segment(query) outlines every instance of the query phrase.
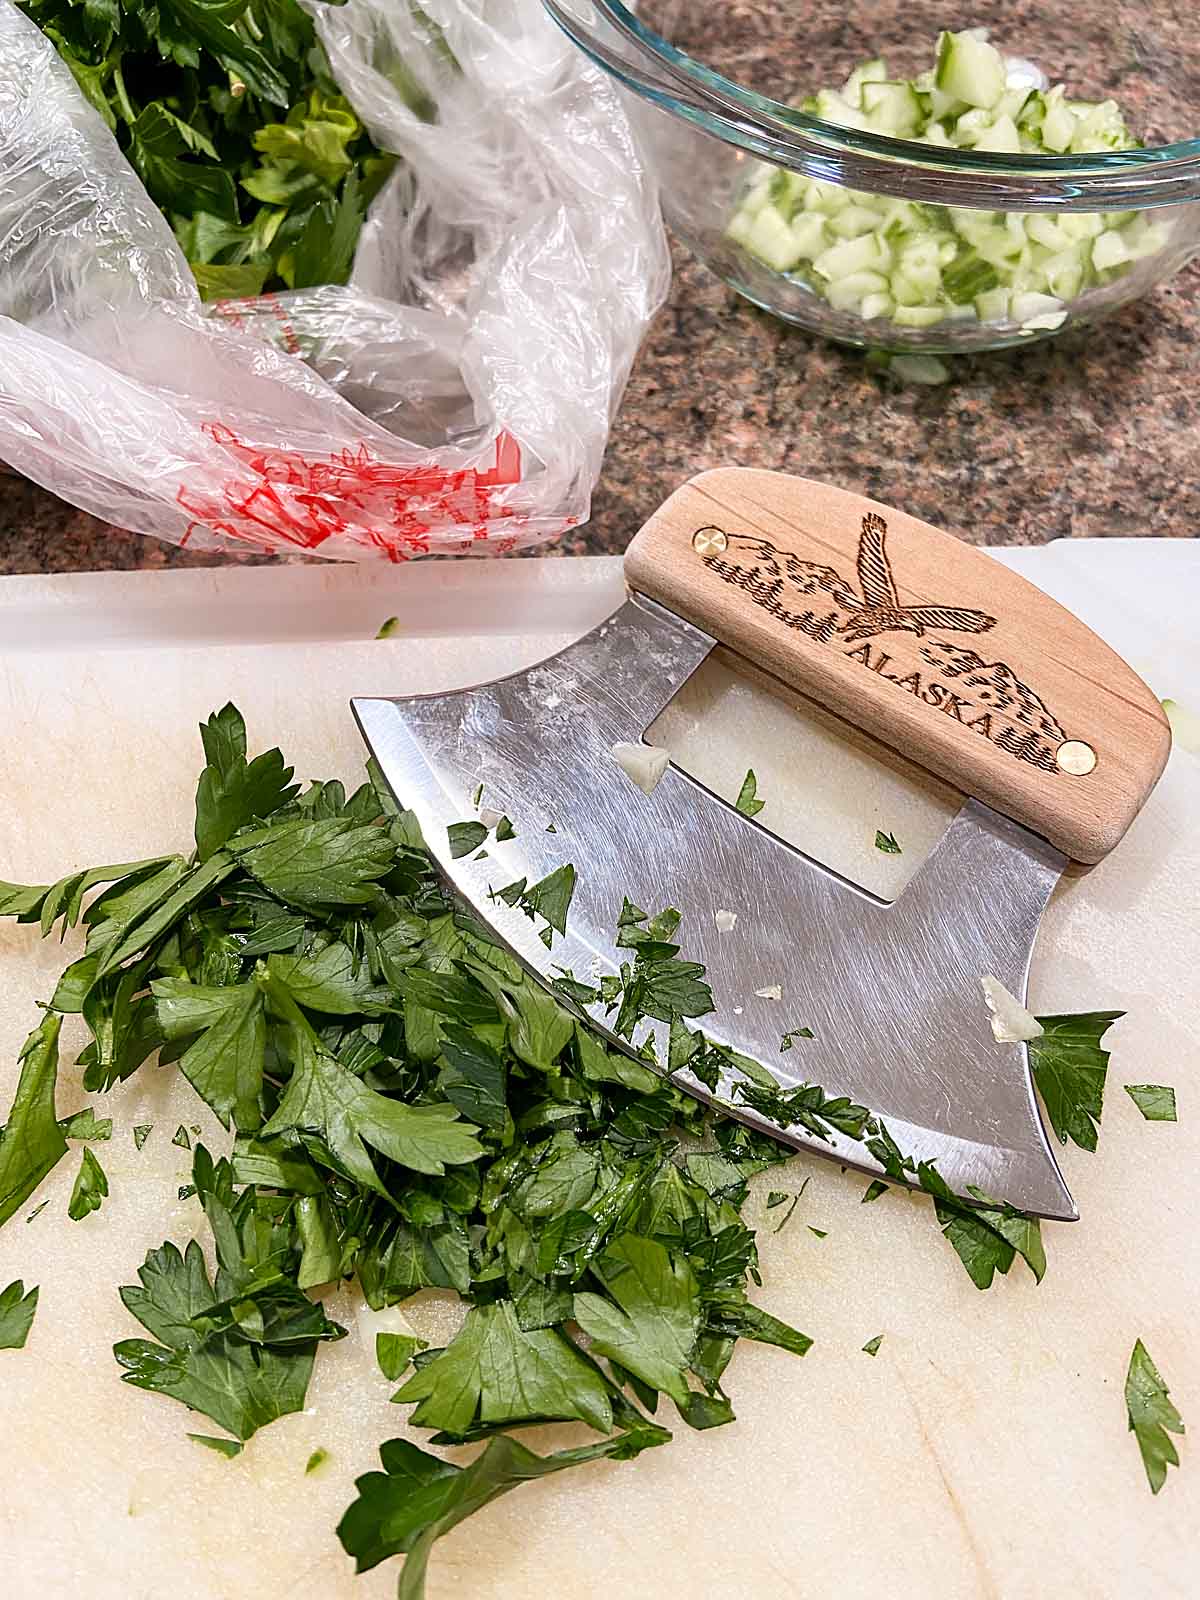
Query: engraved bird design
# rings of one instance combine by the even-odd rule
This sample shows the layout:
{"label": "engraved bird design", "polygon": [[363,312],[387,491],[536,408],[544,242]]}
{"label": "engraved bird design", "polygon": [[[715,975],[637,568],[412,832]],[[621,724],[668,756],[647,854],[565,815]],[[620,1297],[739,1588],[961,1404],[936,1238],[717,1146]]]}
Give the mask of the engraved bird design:
{"label": "engraved bird design", "polygon": [[995,625],[995,618],[978,610],[942,605],[904,605],[900,600],[885,550],[886,522],[876,512],[863,516],[857,566],[863,600],[851,593],[845,603],[853,612],[839,627],[848,642],[858,642],[886,632],[909,631],[922,637],[928,628],[965,633],[984,633]]}

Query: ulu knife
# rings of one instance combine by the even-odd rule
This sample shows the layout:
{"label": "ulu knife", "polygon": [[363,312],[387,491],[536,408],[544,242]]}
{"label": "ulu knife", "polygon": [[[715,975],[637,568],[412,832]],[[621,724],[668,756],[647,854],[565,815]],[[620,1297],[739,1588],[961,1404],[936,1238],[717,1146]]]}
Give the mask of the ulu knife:
{"label": "ulu knife", "polygon": [[[395,795],[414,811],[430,850],[458,894],[535,975],[548,984],[566,969],[588,984],[630,959],[614,942],[624,896],[650,911],[677,907],[683,956],[704,964],[717,1009],[689,1025],[765,1066],[784,1088],[808,1081],[870,1108],[908,1155],[931,1161],[955,1191],[978,1190],[1050,1219],[1077,1215],[1043,1128],[1024,1044],[996,1042],[979,981],[990,974],[1022,1001],[1040,917],[1068,861],[1095,863],[1118,843],[1163,770],[1171,736],[1155,695],[1113,651],[1057,603],[983,553],[906,514],[818,482],[765,471],[725,468],[692,478],[660,507],[631,543],[624,566],[630,595],[605,624],[531,670],[459,693],[354,700],[358,725]],[[886,903],[815,862],[672,766],[647,796],[612,756],[613,745],[636,741],[718,643],[958,788],[967,798],[938,845],[895,902]],[[673,1080],[699,1098],[797,1148],[810,1148],[871,1172],[877,1166],[857,1141],[778,1127],[738,1103],[729,1077],[713,1092],[684,1069]],[[517,878],[534,884],[567,862],[577,870],[567,934],[545,948],[531,920],[497,895]],[[482,782],[488,805],[513,817],[518,837],[478,858],[450,856],[447,825],[473,817],[472,796]],[[615,1039],[599,1002],[585,1012],[612,1044],[628,1051],[651,1037],[659,1063],[667,1062],[667,1025],[647,1022],[632,1043]],[[779,1002],[755,994],[767,975],[782,986],[788,1016],[814,1035],[782,1053]],[[720,910],[736,911],[733,929],[720,931]]]}

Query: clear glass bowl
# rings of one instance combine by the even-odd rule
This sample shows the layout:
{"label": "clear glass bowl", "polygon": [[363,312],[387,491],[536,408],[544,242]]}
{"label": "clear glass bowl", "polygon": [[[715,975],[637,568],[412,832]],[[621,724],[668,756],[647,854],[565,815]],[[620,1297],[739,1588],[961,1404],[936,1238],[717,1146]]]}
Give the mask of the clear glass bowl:
{"label": "clear glass bowl", "polygon": [[[873,5],[837,0],[643,0],[636,12],[618,0],[543,0],[548,10],[573,39],[620,82],[662,185],[665,214],[674,230],[706,264],[743,296],[778,316],[845,343],[888,350],[950,353],[1020,344],[1105,315],[1176,272],[1200,247],[1200,102],[1200,53],[1194,48],[1194,17],[1174,0],[1146,5],[1078,0],[1056,5],[976,0],[963,15],[923,0]],[[1002,228],[1011,216],[1123,213],[1136,234],[1156,222],[1153,252],[1098,273],[1089,270],[1074,294],[1067,273],[1058,314],[1020,304],[1022,320],[972,308],[920,328],[830,304],[828,282],[802,262],[797,270],[774,270],[728,231],[764,163],[850,191],[978,212]],[[1035,64],[1073,100],[1116,100],[1141,148],[1048,157],[935,146],[843,126],[797,109],[793,103],[822,88],[838,87],[861,61],[883,56],[893,79],[913,78],[932,64],[940,30],[985,27],[999,51]]]}

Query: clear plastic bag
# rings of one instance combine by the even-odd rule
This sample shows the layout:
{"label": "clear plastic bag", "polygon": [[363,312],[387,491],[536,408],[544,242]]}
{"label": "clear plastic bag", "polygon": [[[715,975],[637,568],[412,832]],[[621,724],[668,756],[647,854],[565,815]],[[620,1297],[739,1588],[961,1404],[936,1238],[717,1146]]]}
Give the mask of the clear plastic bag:
{"label": "clear plastic bag", "polygon": [[[669,268],[655,194],[611,82],[561,35],[535,0],[350,0],[342,7],[306,0],[338,81],[379,146],[403,158],[364,225],[351,284],[204,305],[171,230],[51,44],[9,0],[0,0],[0,460],[85,510],[117,525],[193,548],[280,550],[351,560],[510,549],[550,539],[586,517],[612,417],[644,328],[666,291]],[[387,75],[401,59],[437,102],[437,122],[419,121]],[[441,28],[455,60],[432,46],[424,15]]]}

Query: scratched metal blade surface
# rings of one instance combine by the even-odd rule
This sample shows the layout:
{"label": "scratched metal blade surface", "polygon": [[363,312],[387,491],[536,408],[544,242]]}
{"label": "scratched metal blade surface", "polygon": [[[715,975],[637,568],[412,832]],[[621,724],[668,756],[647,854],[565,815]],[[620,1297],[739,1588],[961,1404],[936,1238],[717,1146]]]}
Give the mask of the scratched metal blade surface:
{"label": "scratched metal blade surface", "polygon": [[[705,966],[718,1009],[689,1025],[763,1063],[785,1088],[804,1081],[853,1098],[884,1119],[902,1149],[919,1159],[935,1159],[945,1180],[961,1193],[970,1185],[1048,1218],[1077,1215],[1040,1122],[1024,1046],[995,1043],[978,980],[991,973],[1022,998],[1039,919],[1067,861],[1044,841],[971,800],[898,900],[889,906],[819,865],[672,767],[649,797],[636,788],[610,754],[615,742],[636,740],[714,647],[713,639],[654,603],[635,595],[599,628],[552,659],[517,675],[464,692],[352,702],[361,730],[397,797],[415,812],[429,847],[453,886],[535,974],[548,981],[566,967],[584,982],[617,970],[630,953],[617,950],[613,935],[624,895],[652,913],[670,904],[682,912],[681,955]],[[569,861],[578,873],[566,935],[547,951],[529,918],[488,894],[524,876],[531,884]],[[715,1097],[687,1073],[680,1086],[788,1143],[876,1172],[874,1160],[852,1139],[821,1140],[801,1129],[781,1130],[739,1106],[727,1081]],[[482,782],[487,804],[512,818],[518,837],[488,846],[485,860],[450,859],[446,827],[475,815],[470,797]],[[781,1053],[782,1033],[803,1025],[816,1035]],[[652,1023],[660,1060],[666,1060],[666,1027]],[[732,932],[718,932],[716,913],[737,913]],[[754,991],[778,983],[783,1001],[757,997]],[[598,1005],[588,1013],[603,1029],[606,1015]]]}

